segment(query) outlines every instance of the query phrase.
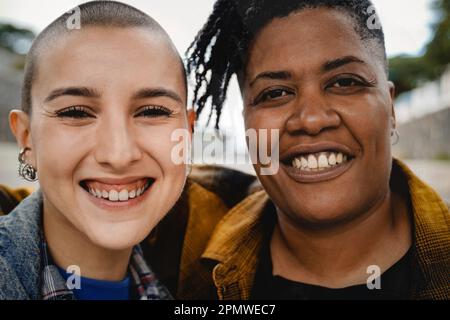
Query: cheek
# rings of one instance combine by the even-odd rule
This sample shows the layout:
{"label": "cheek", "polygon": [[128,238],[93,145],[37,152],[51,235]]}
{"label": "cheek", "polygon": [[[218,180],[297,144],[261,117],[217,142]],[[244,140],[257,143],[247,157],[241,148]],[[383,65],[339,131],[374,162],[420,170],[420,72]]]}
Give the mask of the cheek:
{"label": "cheek", "polygon": [[376,157],[381,156],[390,150],[390,121],[391,115],[386,101],[380,96],[369,96],[355,104],[353,101],[352,105],[356,106],[354,108],[342,107],[339,111],[343,122],[350,132],[360,145],[364,153],[371,154]]}
{"label": "cheek", "polygon": [[77,166],[86,155],[90,148],[89,141],[93,141],[92,136],[92,131],[87,128],[80,128],[65,126],[61,124],[46,120],[37,121],[32,128],[33,136],[33,145],[35,149],[36,165],[40,177],[40,181],[44,182],[48,179],[60,178],[67,182],[72,181],[72,176]]}
{"label": "cheek", "polygon": [[[172,158],[172,153],[179,149],[182,144],[175,136],[172,140],[172,136],[175,131],[180,129],[180,123],[169,124],[161,126],[157,126],[150,128],[142,128],[138,133],[140,144],[147,154],[157,162],[161,170],[164,177],[174,176],[179,175],[180,170],[184,170],[185,167],[183,163],[180,164],[175,162]],[[184,177],[184,173],[180,176]]]}
{"label": "cheek", "polygon": [[[249,150],[253,148],[259,151],[263,145],[265,146],[265,150],[261,150],[263,154],[272,156],[272,151],[277,151],[274,148],[278,147],[283,135],[285,124],[287,120],[288,113],[281,109],[273,108],[262,109],[264,108],[256,109],[252,109],[248,107],[244,114],[245,130],[246,128],[248,136],[247,139]],[[256,136],[257,143],[255,143],[254,139],[249,139],[249,137],[253,137],[253,135]]]}

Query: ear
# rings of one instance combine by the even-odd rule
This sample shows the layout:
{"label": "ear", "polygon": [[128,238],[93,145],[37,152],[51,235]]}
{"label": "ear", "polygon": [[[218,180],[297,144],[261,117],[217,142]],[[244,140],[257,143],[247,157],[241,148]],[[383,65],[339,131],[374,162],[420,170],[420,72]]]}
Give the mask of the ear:
{"label": "ear", "polygon": [[191,135],[192,134],[194,133],[195,121],[197,120],[197,116],[196,113],[193,108],[187,111],[187,114],[188,126],[190,130]]}
{"label": "ear", "polygon": [[[21,149],[25,148],[29,148],[32,150],[27,154],[33,155],[34,153],[31,137],[30,124],[30,116],[24,112],[20,110],[12,110],[9,115],[9,121],[10,127],[16,139],[18,144]],[[31,160],[29,164],[35,167],[34,157],[33,156],[28,160]]]}
{"label": "ear", "polygon": [[388,85],[391,101],[392,102],[391,109],[391,114],[392,128],[395,129],[396,127],[396,118],[394,105],[395,95],[395,85],[393,82],[389,81],[388,80]]}

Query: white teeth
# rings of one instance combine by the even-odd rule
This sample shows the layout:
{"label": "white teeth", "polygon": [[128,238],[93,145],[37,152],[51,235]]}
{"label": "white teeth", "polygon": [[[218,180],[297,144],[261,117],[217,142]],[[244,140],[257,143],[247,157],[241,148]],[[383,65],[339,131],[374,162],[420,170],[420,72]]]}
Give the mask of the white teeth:
{"label": "white teeth", "polygon": [[329,167],[328,160],[325,154],[322,154],[319,156],[318,163],[319,168],[327,168]]}
{"label": "white teeth", "polygon": [[329,165],[333,166],[336,165],[336,157],[335,153],[330,153],[330,155],[328,159],[328,161]]}
{"label": "white teeth", "polygon": [[150,182],[147,182],[143,187],[139,188],[129,191],[125,189],[119,191],[115,190],[110,190],[110,191],[95,189],[97,188],[88,187],[88,192],[93,196],[102,199],[108,200],[114,202],[125,202],[131,199],[138,197],[143,194],[146,189],[150,186]]}
{"label": "white teeth", "polygon": [[339,153],[331,152],[320,152],[322,153],[311,154],[299,157],[293,159],[292,164],[293,167],[304,171],[321,171],[331,167],[333,167],[348,161],[348,156],[340,152]]}
{"label": "white teeth", "polygon": [[301,167],[303,168],[307,168],[308,166],[308,161],[305,157],[301,157]]}
{"label": "white teeth", "polygon": [[311,169],[316,169],[318,166],[317,160],[315,156],[313,155],[309,155],[308,158],[308,167]]}
{"label": "white teeth", "polygon": [[129,197],[128,191],[126,190],[121,190],[118,196],[120,202],[121,201],[128,201]]}
{"label": "white teeth", "polygon": [[115,190],[111,190],[109,193],[109,201],[117,202],[119,199],[119,193]]}

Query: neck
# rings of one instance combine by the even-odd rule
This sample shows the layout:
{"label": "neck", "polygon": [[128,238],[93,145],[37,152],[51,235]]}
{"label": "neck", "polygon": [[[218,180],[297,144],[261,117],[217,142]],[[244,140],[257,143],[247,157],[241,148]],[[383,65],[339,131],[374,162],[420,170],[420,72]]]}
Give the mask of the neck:
{"label": "neck", "polygon": [[118,250],[111,250],[100,247],[91,242],[86,236],[77,229],[61,214],[52,209],[51,205],[47,205],[44,198],[44,216],[43,221],[44,233],[49,250],[56,265],[63,269],[67,270],[69,266],[74,265],[80,268],[82,277],[100,280],[113,281],[122,281],[126,276],[132,249]]}
{"label": "neck", "polygon": [[278,215],[278,221],[271,239],[271,251],[274,275],[279,275],[291,280],[334,288],[338,288],[365,283],[370,274],[367,273],[367,268],[372,265],[379,266],[382,273],[398,261],[408,250],[411,245],[411,236],[410,225],[406,203],[398,196],[389,192],[369,212],[360,215],[352,220],[335,226],[331,225],[321,228],[302,227],[302,223],[297,223],[281,212]]}

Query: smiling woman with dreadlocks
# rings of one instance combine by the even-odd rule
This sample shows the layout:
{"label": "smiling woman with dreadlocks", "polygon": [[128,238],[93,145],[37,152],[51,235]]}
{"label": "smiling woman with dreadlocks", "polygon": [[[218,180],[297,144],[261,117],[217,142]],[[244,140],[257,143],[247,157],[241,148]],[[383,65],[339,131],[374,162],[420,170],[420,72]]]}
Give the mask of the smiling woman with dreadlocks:
{"label": "smiling woman with dreadlocks", "polygon": [[255,169],[265,190],[252,195],[232,209],[218,225],[202,256],[211,273],[209,277],[220,298],[297,299],[401,299],[412,298],[445,299],[450,297],[450,249],[449,210],[437,194],[391,154],[391,139],[398,136],[393,105],[394,85],[389,81],[383,30],[378,24],[371,1],[315,0],[218,0],[211,15],[188,51],[188,70],[195,78],[194,104],[200,114],[210,101],[217,128],[231,77],[237,75],[244,103],[244,121],[247,129],[279,129],[280,170],[272,176],[260,175],[261,163],[255,163]]}

